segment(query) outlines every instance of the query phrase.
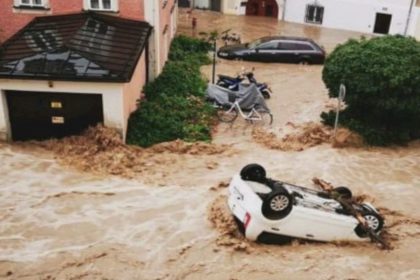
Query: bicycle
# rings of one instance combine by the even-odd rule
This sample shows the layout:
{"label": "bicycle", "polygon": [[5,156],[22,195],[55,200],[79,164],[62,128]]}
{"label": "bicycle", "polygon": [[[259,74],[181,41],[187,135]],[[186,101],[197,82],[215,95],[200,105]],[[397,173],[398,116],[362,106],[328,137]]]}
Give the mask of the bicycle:
{"label": "bicycle", "polygon": [[217,116],[220,121],[226,123],[230,123],[234,122],[239,115],[247,121],[252,123],[256,123],[262,125],[266,124],[271,125],[273,121],[273,115],[269,112],[265,110],[259,110],[255,108],[255,106],[251,108],[251,110],[244,112],[239,105],[239,101],[235,101],[232,105],[216,105],[217,109]]}

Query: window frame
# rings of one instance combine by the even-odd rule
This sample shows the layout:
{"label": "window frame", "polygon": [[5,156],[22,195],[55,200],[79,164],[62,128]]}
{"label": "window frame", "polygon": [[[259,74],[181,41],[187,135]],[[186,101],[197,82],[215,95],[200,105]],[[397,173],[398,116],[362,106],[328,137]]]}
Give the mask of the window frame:
{"label": "window frame", "polygon": [[103,3],[104,0],[98,0],[98,3],[99,7],[97,8],[92,7],[92,0],[86,0],[85,3],[85,9],[87,10],[105,12],[117,12],[118,10],[118,0],[109,0],[110,2],[110,7],[109,9],[105,9]]}
{"label": "window frame", "polygon": [[44,10],[49,10],[49,5],[48,7],[49,1],[50,0],[40,0],[41,3],[40,4],[36,4],[35,1],[37,0],[26,0],[30,3],[26,3],[22,2],[25,0],[15,0],[14,2],[14,6],[12,6],[16,9],[25,9]]}
{"label": "window frame", "polygon": [[[306,5],[305,16],[305,22],[308,23],[317,24],[322,25],[325,11],[325,7],[321,5],[317,4],[308,4]],[[312,19],[309,14],[309,10],[310,8],[314,8],[314,12],[313,17]],[[317,20],[317,18],[320,13],[319,20]]]}

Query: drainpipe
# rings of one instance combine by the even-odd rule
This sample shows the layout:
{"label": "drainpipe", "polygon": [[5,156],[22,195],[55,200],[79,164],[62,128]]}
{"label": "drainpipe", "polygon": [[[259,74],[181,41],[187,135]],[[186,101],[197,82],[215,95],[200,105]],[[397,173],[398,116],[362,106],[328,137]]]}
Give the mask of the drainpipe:
{"label": "drainpipe", "polygon": [[407,34],[409,26],[412,13],[413,8],[414,0],[411,0],[410,7],[408,12],[406,24],[404,32],[404,36],[407,36]]}
{"label": "drainpipe", "polygon": [[285,21],[286,11],[287,0],[284,0],[283,8],[282,15],[282,21]]}

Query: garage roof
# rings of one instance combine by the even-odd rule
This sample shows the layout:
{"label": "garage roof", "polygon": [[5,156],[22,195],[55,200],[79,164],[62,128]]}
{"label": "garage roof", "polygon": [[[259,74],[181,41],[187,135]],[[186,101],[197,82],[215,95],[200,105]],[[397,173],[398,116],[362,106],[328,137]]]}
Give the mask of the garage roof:
{"label": "garage roof", "polygon": [[130,81],[140,57],[147,43],[152,27],[146,22],[131,20],[113,16],[88,12],[76,14],[53,16],[37,17],[0,47],[0,78],[83,81],[95,81],[126,82]]}

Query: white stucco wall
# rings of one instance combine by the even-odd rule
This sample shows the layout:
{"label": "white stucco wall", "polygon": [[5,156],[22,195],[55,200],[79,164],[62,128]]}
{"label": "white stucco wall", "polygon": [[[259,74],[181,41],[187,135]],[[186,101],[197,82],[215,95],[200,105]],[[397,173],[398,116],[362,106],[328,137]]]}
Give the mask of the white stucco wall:
{"label": "white stucco wall", "polygon": [[103,103],[104,121],[105,126],[116,128],[122,135],[125,135],[125,123],[123,97],[123,84],[119,83],[68,82],[54,81],[53,83],[53,87],[49,87],[48,82],[46,81],[20,80],[4,79],[0,79],[0,139],[5,140],[11,139],[11,132],[5,94],[5,91],[9,90],[39,92],[56,92],[71,93],[94,94],[101,94]]}
{"label": "white stucco wall", "polygon": [[411,0],[315,0],[288,0],[286,4],[286,13],[285,20],[290,22],[305,23],[306,5],[316,3],[324,7],[324,14],[322,26],[332,28],[356,31],[367,33],[373,33],[374,26],[376,17],[376,13],[392,14],[392,19],[389,34],[403,34],[406,26],[408,12],[410,7]]}

